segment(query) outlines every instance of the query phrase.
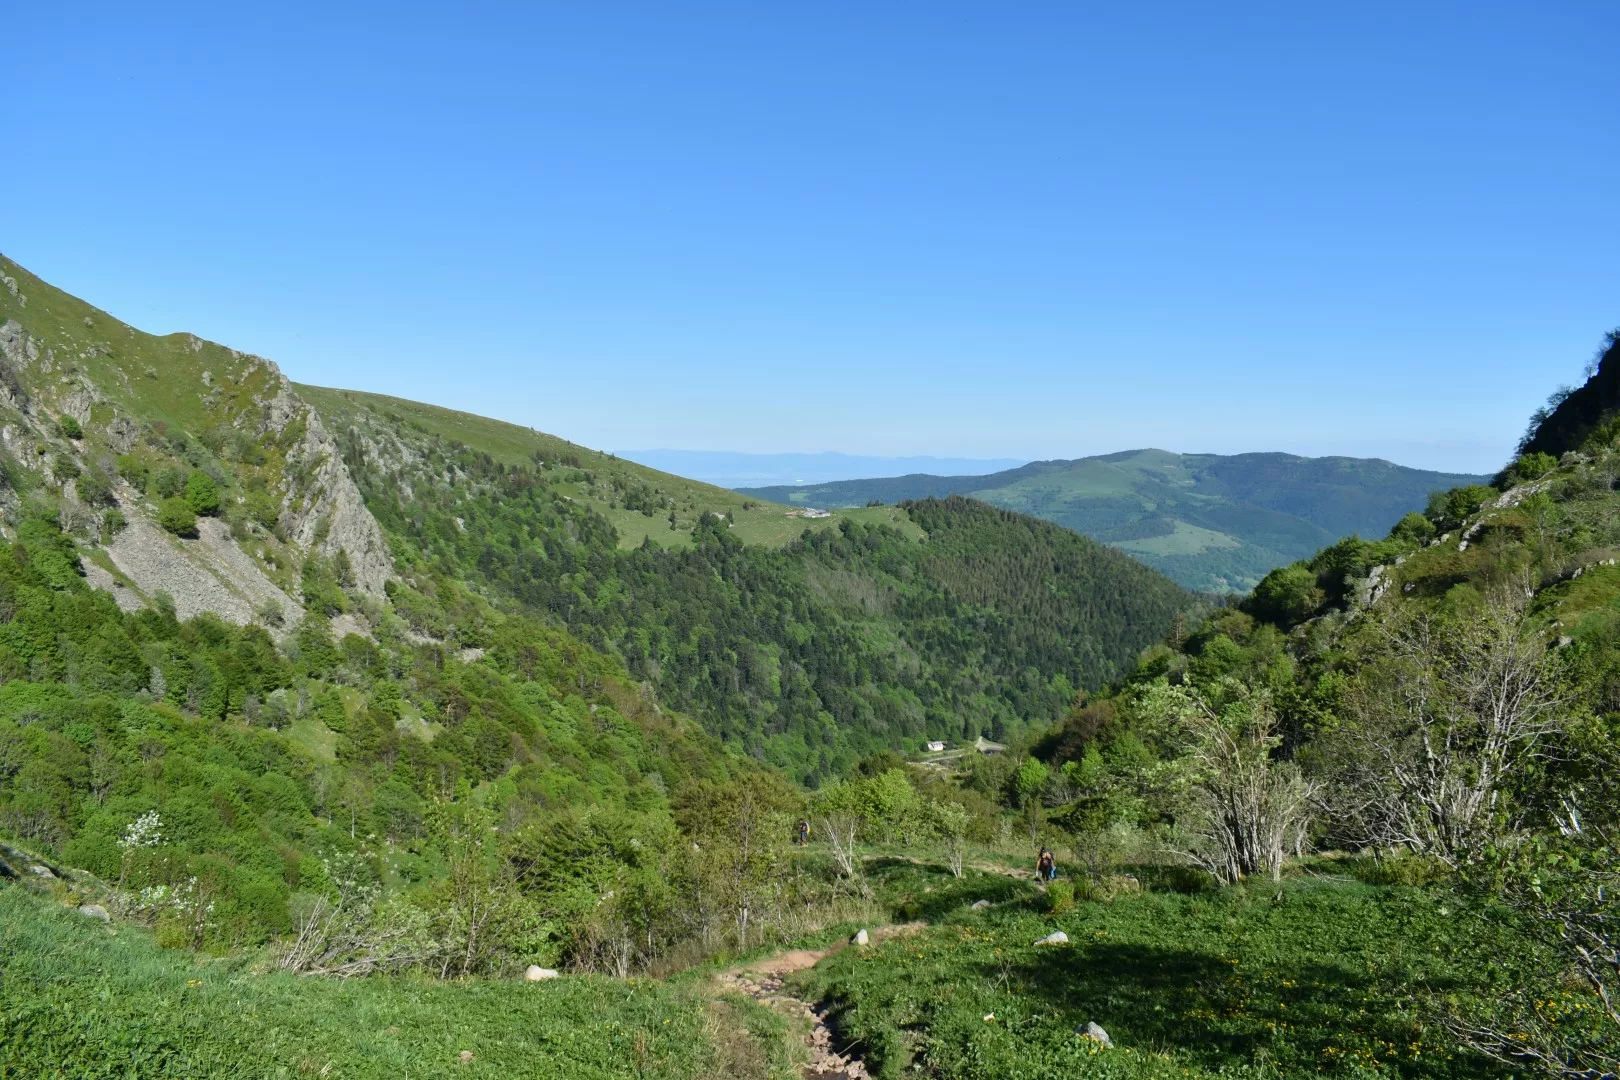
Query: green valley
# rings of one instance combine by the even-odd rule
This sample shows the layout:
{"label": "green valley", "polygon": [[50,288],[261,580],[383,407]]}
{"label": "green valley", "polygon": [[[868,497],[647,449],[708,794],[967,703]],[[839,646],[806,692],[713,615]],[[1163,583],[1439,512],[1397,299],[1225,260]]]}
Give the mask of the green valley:
{"label": "green valley", "polygon": [[[1138,453],[1027,467],[992,490],[1014,509],[907,479],[872,482],[883,503],[822,514],[662,473],[528,429],[376,394],[291,385],[270,362],[184,335],[151,338],[0,260],[0,1075],[173,1076],[942,1077],[1603,1076],[1620,1064],[1616,969],[1614,734],[1620,722],[1620,456],[1615,337],[1582,389],[1554,396],[1501,476],[1426,496],[1435,476],[1368,462]],[[1219,600],[1187,590],[1117,547],[1156,561],[1254,557],[1249,594]],[[1106,544],[1043,518],[1092,513]]]}

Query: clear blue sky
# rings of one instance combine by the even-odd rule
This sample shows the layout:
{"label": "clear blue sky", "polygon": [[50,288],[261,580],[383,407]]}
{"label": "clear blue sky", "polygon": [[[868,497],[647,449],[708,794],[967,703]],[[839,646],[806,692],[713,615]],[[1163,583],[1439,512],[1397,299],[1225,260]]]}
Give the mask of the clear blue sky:
{"label": "clear blue sky", "polygon": [[274,358],[295,379],[392,393],[528,423],[593,446],[1045,457],[1133,448],[1366,454],[1429,467],[1489,469],[1501,463],[1531,410],[1559,383],[1573,380],[1620,312],[1620,81],[1613,60],[1620,4],[1579,4],[679,4],[215,3],[25,4],[5,17],[0,250],[48,279],[151,331],[187,330]]}

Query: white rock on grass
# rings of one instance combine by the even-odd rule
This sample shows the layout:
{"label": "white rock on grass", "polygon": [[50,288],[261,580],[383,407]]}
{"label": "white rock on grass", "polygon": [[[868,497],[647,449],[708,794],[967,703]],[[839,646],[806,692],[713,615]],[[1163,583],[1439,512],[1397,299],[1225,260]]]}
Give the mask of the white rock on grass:
{"label": "white rock on grass", "polygon": [[530,965],[525,972],[525,979],[529,981],[539,981],[560,978],[560,972],[554,969],[543,968],[537,965]]}
{"label": "white rock on grass", "polygon": [[859,946],[865,946],[869,944],[870,940],[870,936],[867,930],[863,928],[857,932],[853,939],[853,943]]}
{"label": "white rock on grass", "polygon": [[1067,944],[1069,939],[1065,932],[1061,931],[1056,931],[1034,942],[1034,946]]}
{"label": "white rock on grass", "polygon": [[78,913],[85,916],[98,919],[103,922],[110,922],[110,915],[106,908],[100,905],[92,904],[81,906],[77,909]]}
{"label": "white rock on grass", "polygon": [[1104,1028],[1093,1021],[1087,1023],[1084,1029],[1077,1030],[1077,1034],[1097,1042],[1105,1049],[1113,1049],[1113,1044],[1110,1037]]}
{"label": "white rock on grass", "polygon": [[988,899],[981,899],[974,902],[971,906],[971,910],[981,910],[989,908],[993,904]]}

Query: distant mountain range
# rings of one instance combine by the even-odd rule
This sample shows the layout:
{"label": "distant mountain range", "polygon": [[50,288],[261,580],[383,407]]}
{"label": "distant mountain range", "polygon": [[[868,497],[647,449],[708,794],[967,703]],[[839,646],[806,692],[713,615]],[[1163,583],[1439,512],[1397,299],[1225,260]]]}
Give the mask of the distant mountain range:
{"label": "distant mountain range", "polygon": [[747,487],[741,493],[773,501],[824,509],[961,494],[1058,523],[1127,552],[1189,588],[1219,592],[1249,590],[1267,571],[1308,555],[1348,534],[1381,537],[1406,512],[1424,507],[1429,492],[1487,481],[1488,477],[1411,469],[1379,459],[1339,457],[1305,458],[1278,452],[1229,455],[1185,454],[1147,449],[1077,459],[1036,462],[988,475],[938,475],[926,473],[805,485]]}
{"label": "distant mountain range", "polygon": [[920,456],[895,457],[854,455],[837,452],[760,454],[720,451],[652,449],[619,452],[618,456],[661,471],[727,488],[819,484],[870,476],[921,473],[956,476],[977,476],[1016,468],[1028,459],[1006,458],[985,459]]}

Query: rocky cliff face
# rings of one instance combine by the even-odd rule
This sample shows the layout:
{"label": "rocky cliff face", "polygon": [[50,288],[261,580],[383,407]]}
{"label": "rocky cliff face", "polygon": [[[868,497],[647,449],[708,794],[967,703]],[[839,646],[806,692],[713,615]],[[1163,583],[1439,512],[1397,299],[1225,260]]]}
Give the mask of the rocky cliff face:
{"label": "rocky cliff face", "polygon": [[[154,602],[159,592],[169,595],[182,617],[207,610],[238,624],[256,620],[283,627],[301,615],[297,583],[304,561],[316,555],[347,566],[342,584],[358,593],[380,598],[393,569],[381,528],[368,510],[329,430],[272,362],[183,334],[154,338],[36,279],[20,267],[0,259],[0,531],[24,513],[55,509],[65,529],[81,541],[88,578],[128,607]],[[217,517],[204,517],[193,535],[174,535],[157,526],[159,504],[172,490],[172,475],[208,474],[221,493]]]}
{"label": "rocky cliff face", "polygon": [[288,474],[294,478],[283,500],[282,523],[289,537],[301,550],[331,556],[344,551],[349,561],[356,586],[369,594],[380,596],[393,569],[380,526],[365,506],[360,492],[342,461],[340,451],[313,408],[297,396],[287,379],[269,361],[262,361],[274,372],[279,384],[276,393],[265,403],[266,428],[279,436],[301,429],[302,434],[287,454]]}

